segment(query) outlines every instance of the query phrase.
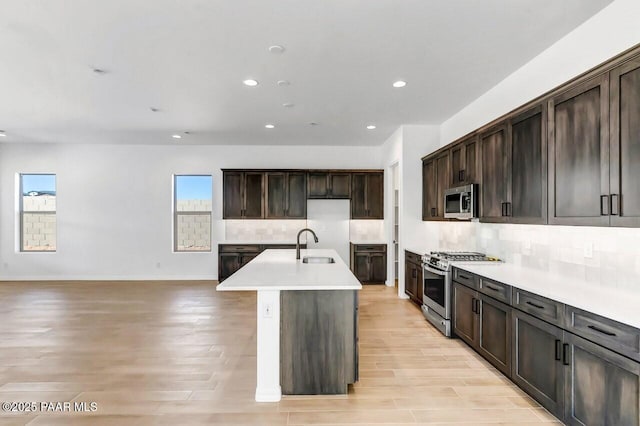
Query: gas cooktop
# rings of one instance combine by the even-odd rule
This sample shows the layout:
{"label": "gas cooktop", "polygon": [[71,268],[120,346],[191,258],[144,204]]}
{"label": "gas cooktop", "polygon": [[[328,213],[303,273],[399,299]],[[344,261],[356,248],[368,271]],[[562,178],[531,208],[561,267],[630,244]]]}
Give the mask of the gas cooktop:
{"label": "gas cooktop", "polygon": [[476,252],[452,251],[433,251],[428,255],[438,258],[442,260],[455,261],[488,261],[497,260],[496,258],[489,257],[482,253]]}

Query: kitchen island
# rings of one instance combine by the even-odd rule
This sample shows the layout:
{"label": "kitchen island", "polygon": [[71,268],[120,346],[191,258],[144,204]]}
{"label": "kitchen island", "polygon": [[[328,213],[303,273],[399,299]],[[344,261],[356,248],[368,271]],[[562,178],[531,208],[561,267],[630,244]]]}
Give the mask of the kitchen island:
{"label": "kitchen island", "polygon": [[[347,392],[347,384],[357,381],[358,361],[357,336],[358,292],[362,286],[335,250],[321,249],[301,250],[301,260],[296,260],[295,250],[269,250],[262,253],[218,286],[217,291],[257,291],[257,378],[255,398],[257,402],[278,402],[282,395],[342,394]],[[324,262],[331,258],[334,263],[303,263],[305,256],[311,262]]]}

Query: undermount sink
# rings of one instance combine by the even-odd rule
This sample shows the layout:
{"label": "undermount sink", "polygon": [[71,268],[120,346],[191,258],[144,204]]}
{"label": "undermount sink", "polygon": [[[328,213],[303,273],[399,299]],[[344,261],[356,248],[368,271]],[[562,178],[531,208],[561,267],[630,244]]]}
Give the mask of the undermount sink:
{"label": "undermount sink", "polygon": [[331,257],[308,256],[307,256],[306,256],[302,258],[302,263],[315,264],[328,264],[335,263],[335,259]]}

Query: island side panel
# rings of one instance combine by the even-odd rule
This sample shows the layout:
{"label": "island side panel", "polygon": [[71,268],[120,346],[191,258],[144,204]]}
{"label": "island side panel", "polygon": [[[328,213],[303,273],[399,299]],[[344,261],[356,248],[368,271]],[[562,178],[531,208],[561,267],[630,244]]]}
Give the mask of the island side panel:
{"label": "island side panel", "polygon": [[357,381],[357,307],[358,299],[357,290],[307,290],[303,291],[281,291],[280,362],[280,382],[283,394],[291,395],[347,394],[347,384]]}

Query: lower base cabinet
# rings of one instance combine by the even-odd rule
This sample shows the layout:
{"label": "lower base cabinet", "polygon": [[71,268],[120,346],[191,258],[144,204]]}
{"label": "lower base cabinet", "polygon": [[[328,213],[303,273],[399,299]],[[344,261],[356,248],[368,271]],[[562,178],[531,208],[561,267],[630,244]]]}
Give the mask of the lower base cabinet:
{"label": "lower base cabinet", "polygon": [[[220,244],[218,247],[219,254],[218,259],[218,281],[221,282],[240,269],[256,257],[263,251],[267,249],[295,249],[295,244],[273,244],[251,245]],[[306,244],[302,244],[301,248],[306,248]]]}
{"label": "lower base cabinet", "polygon": [[421,263],[419,255],[406,251],[405,252],[405,267],[404,271],[405,293],[413,302],[421,306],[423,302],[423,275]]}
{"label": "lower base cabinet", "polygon": [[350,262],[351,270],[359,281],[363,284],[385,284],[387,277],[387,269],[386,244],[376,244],[368,245],[356,244],[350,243]]}
{"label": "lower base cabinet", "polygon": [[517,310],[513,310],[513,371],[512,380],[554,415],[569,425],[577,425],[636,426],[640,425],[640,364],[612,351]]}

